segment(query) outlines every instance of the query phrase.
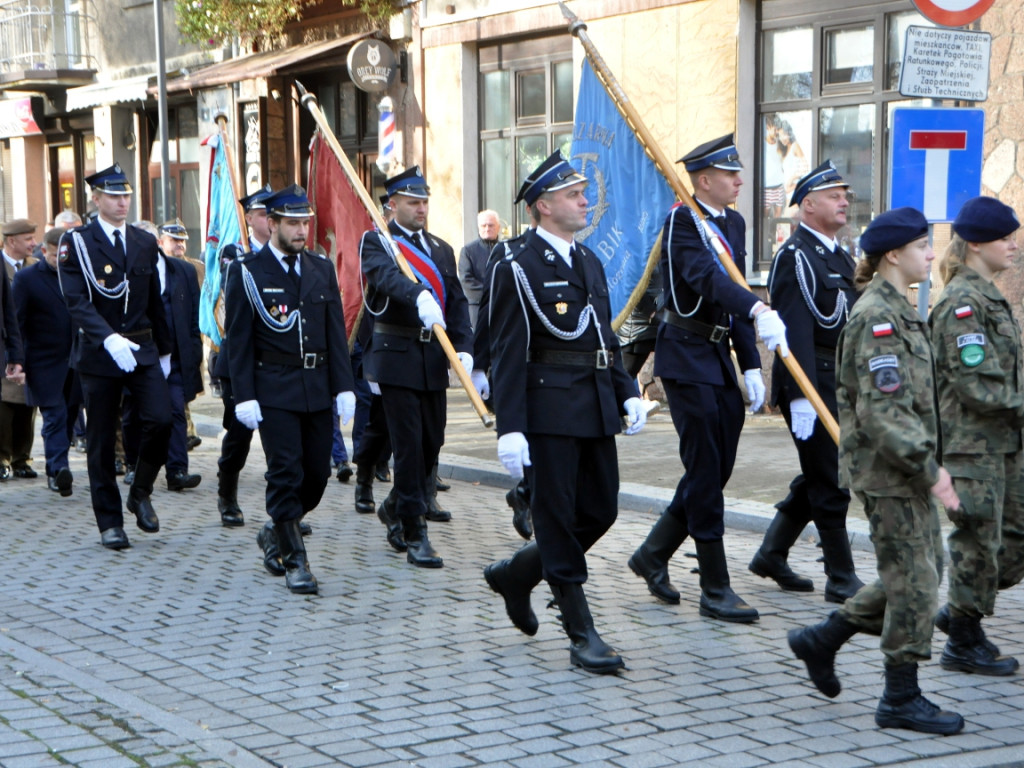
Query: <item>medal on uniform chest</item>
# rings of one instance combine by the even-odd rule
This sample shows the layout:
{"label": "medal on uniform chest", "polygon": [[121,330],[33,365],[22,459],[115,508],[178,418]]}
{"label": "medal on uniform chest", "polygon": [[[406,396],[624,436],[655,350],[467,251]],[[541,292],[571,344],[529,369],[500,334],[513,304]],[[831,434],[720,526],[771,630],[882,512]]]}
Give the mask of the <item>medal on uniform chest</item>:
{"label": "medal on uniform chest", "polygon": [[568,306],[566,302],[557,302],[555,306],[556,313],[559,315],[563,315],[567,314]]}
{"label": "medal on uniform chest", "polygon": [[278,311],[279,316],[283,319],[287,316],[288,309],[287,305],[278,305],[275,307]]}
{"label": "medal on uniform chest", "polygon": [[113,269],[111,265],[107,264],[104,268],[104,273],[108,275],[112,273]]}
{"label": "medal on uniform chest", "polygon": [[102,287],[105,287],[106,282],[105,279],[97,279],[96,283]]}

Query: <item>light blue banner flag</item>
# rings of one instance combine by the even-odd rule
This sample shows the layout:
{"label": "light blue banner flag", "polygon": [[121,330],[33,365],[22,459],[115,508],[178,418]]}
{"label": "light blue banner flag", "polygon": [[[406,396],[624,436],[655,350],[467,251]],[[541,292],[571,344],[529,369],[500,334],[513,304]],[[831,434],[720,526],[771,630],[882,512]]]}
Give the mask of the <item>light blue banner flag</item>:
{"label": "light blue banner flag", "polygon": [[603,263],[609,287],[613,319],[626,308],[631,294],[644,274],[648,259],[668,213],[676,198],[672,188],[650,159],[590,66],[589,61],[584,60],[577,99],[571,163],[590,180],[586,192],[590,204],[587,227],[577,233],[577,239],[593,250]]}
{"label": "light blue banner flag", "polygon": [[242,237],[237,206],[222,138],[213,134],[203,142],[211,151],[209,186],[208,224],[204,259],[206,270],[200,298],[199,317],[200,331],[218,346],[223,342],[217,320],[217,304],[221,291],[221,263],[220,252],[227,245],[242,242]]}

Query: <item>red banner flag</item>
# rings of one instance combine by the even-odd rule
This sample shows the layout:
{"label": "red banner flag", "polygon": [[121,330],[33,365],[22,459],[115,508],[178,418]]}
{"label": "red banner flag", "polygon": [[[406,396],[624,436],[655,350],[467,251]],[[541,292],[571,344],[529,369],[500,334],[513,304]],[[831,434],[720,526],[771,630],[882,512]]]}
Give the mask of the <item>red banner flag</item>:
{"label": "red banner flag", "polygon": [[309,175],[309,198],[316,214],[310,231],[310,247],[328,256],[336,267],[350,349],[355,339],[362,312],[362,278],[359,260],[359,246],[363,233],[373,228],[373,221],[346,177],[326,140],[317,129],[310,144]]}

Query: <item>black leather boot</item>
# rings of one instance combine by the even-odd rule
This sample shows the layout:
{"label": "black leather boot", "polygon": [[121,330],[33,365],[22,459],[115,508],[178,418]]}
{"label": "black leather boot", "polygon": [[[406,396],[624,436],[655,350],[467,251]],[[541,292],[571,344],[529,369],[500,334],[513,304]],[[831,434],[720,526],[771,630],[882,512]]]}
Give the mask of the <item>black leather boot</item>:
{"label": "black leather boot", "polygon": [[562,616],[562,620],[571,643],[570,648],[570,660],[573,665],[580,667],[586,671],[599,674],[614,674],[625,666],[621,657],[601,639],[594,627],[593,620],[582,585],[573,583],[572,585],[551,585],[551,589]]}
{"label": "black leather boot", "polygon": [[835,674],[834,667],[835,656],[838,651],[858,630],[854,625],[843,618],[838,611],[834,611],[824,622],[811,627],[790,630],[788,634],[788,644],[796,657],[805,662],[809,677],[821,693],[830,698],[834,698],[841,692],[841,686]]}
{"label": "black leather boot", "polygon": [[499,561],[484,568],[484,576],[490,588],[504,598],[507,614],[515,627],[531,637],[537,633],[539,624],[530,602],[531,591],[542,580],[542,566],[537,543],[531,542],[520,549],[511,559]]}
{"label": "black leather boot", "polygon": [[299,594],[314,594],[318,592],[317,582],[310,570],[298,520],[274,523],[274,530],[277,536],[281,554],[282,563],[285,569],[286,585],[291,592]]}
{"label": "black leather boot", "polygon": [[136,516],[138,528],[148,533],[154,533],[159,531],[159,521],[151,502],[151,497],[153,486],[159,470],[159,466],[152,465],[140,459],[137,463],[127,502],[127,509]]}
{"label": "black leather boot", "polygon": [[423,568],[443,568],[443,561],[429,541],[425,516],[417,516],[403,519],[405,541],[407,545],[407,561],[411,564]]}
{"label": "black leather boot", "polygon": [[628,566],[638,576],[646,580],[650,593],[659,599],[670,604],[679,604],[680,594],[669,581],[668,562],[689,534],[686,525],[665,511],[660,517],[649,533],[646,539],[629,559]]}
{"label": "black leather boot", "polygon": [[427,497],[427,511],[425,516],[428,521],[435,522],[449,522],[452,518],[451,512],[441,507],[438,502],[437,497],[437,491],[434,477],[430,477],[427,481],[429,491]]}
{"label": "black leather boot", "polygon": [[389,544],[398,552],[405,552],[407,548],[403,526],[394,509],[395,503],[393,494],[389,493],[378,509],[378,517],[387,529],[386,537]]}
{"label": "black leather boot", "polygon": [[237,492],[239,477],[239,473],[231,473],[220,470],[218,474],[218,509],[221,519],[222,525],[226,527],[239,527],[244,525],[244,515],[237,502]]}
{"label": "black leather boot", "polygon": [[824,567],[827,578],[824,594],[825,601],[842,604],[865,585],[856,575],[848,534],[845,528],[819,531],[824,562]]}
{"label": "black leather boot", "polygon": [[506,495],[506,501],[513,512],[512,522],[515,530],[524,540],[529,541],[533,535],[533,530],[530,506],[530,493],[525,478],[519,481],[516,486],[508,491]]}
{"label": "black leather boot", "polygon": [[263,563],[266,570],[273,576],[284,576],[286,571],[281,559],[281,553],[273,522],[269,519],[260,529],[257,535],[257,542],[264,554]]}
{"label": "black leather boot", "polygon": [[783,591],[810,592],[814,589],[812,580],[797,574],[789,567],[787,560],[789,552],[805,526],[780,512],[775,515],[766,532],[762,544],[749,565],[749,570],[760,577],[773,579]]}
{"label": "black leather boot", "polygon": [[[942,632],[948,635],[950,630],[950,625],[951,613],[949,603],[942,606],[937,613],[934,622],[934,626]],[[1002,655],[1000,649],[990,640],[985,636],[982,630],[983,644],[994,658]],[[981,629],[979,621],[979,630]]]}
{"label": "black leather boot", "polygon": [[940,658],[940,665],[943,669],[992,676],[1008,676],[1013,674],[1019,666],[1017,659],[994,654],[986,645],[980,617],[954,617],[950,616],[948,624],[948,639]]}
{"label": "black leather boot", "polygon": [[757,610],[747,604],[731,589],[723,541],[716,540],[707,542],[695,541],[700,571],[701,597],[699,607],[699,613],[704,616],[737,623],[751,623],[758,620],[759,616]]}
{"label": "black leather boot", "polygon": [[915,662],[885,667],[885,689],[876,711],[875,722],[880,728],[902,728],[920,732],[944,735],[952,735],[962,730],[964,726],[964,718],[956,713],[942,710],[923,696],[918,685],[918,667]]}
{"label": "black leather boot", "polygon": [[355,508],[358,513],[365,514],[369,514],[375,512],[376,506],[373,495],[373,482],[374,476],[372,467],[361,466],[357,465],[356,473],[355,496]]}

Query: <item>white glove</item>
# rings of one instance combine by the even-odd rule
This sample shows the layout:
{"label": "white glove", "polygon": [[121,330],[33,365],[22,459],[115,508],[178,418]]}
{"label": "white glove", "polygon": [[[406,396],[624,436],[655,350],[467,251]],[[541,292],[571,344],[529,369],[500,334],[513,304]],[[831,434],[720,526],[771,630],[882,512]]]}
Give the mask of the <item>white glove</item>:
{"label": "white glove", "polygon": [[625,435],[632,435],[636,434],[645,426],[647,418],[647,411],[642,400],[637,397],[631,397],[624,401],[623,407],[626,412],[626,427],[624,431]]}
{"label": "white glove", "polygon": [[769,350],[775,351],[783,357],[787,357],[789,353],[788,344],[786,340],[786,326],[775,310],[767,310],[756,315],[755,322],[758,334]]}
{"label": "white glove", "polygon": [[435,324],[440,325],[442,329],[446,329],[446,326],[441,308],[433,296],[428,290],[424,290],[418,296],[416,302],[417,310],[421,321],[426,328],[432,328]]}
{"label": "white glove", "polygon": [[171,371],[171,354],[159,356],[159,363],[165,379],[169,378]]}
{"label": "white glove", "polygon": [[753,413],[760,411],[764,403],[766,391],[760,369],[751,369],[743,372],[745,384],[750,401],[750,412]]}
{"label": "white glove", "polygon": [[262,420],[262,413],[258,401],[254,400],[249,400],[235,404],[235,413],[236,419],[248,429],[255,431]]}
{"label": "white glove", "polygon": [[367,380],[368,385],[371,392],[374,395],[381,396],[381,391],[380,386],[378,382],[374,381]]}
{"label": "white glove", "polygon": [[486,374],[483,370],[477,369],[471,371],[471,380],[481,399],[486,400],[490,397],[490,388],[488,378]]}
{"label": "white glove", "polygon": [[817,415],[811,403],[805,398],[797,398],[790,403],[791,423],[791,431],[798,440],[806,440],[812,435]]}
{"label": "white glove", "polygon": [[123,372],[131,372],[137,367],[137,362],[132,352],[139,350],[140,346],[121,335],[114,333],[105,338],[103,342],[104,347],[115,363]]}
{"label": "white glove", "polygon": [[457,358],[463,366],[468,374],[473,371],[473,358],[471,354],[463,352],[457,352]]}
{"label": "white glove", "polygon": [[354,415],[356,404],[356,398],[353,391],[346,391],[339,393],[336,397],[336,403],[337,411],[343,425],[347,425]]}
{"label": "white glove", "polygon": [[524,473],[524,467],[531,465],[528,442],[522,432],[515,432],[502,435],[498,440],[498,455],[499,459],[513,478],[518,479],[522,478]]}

